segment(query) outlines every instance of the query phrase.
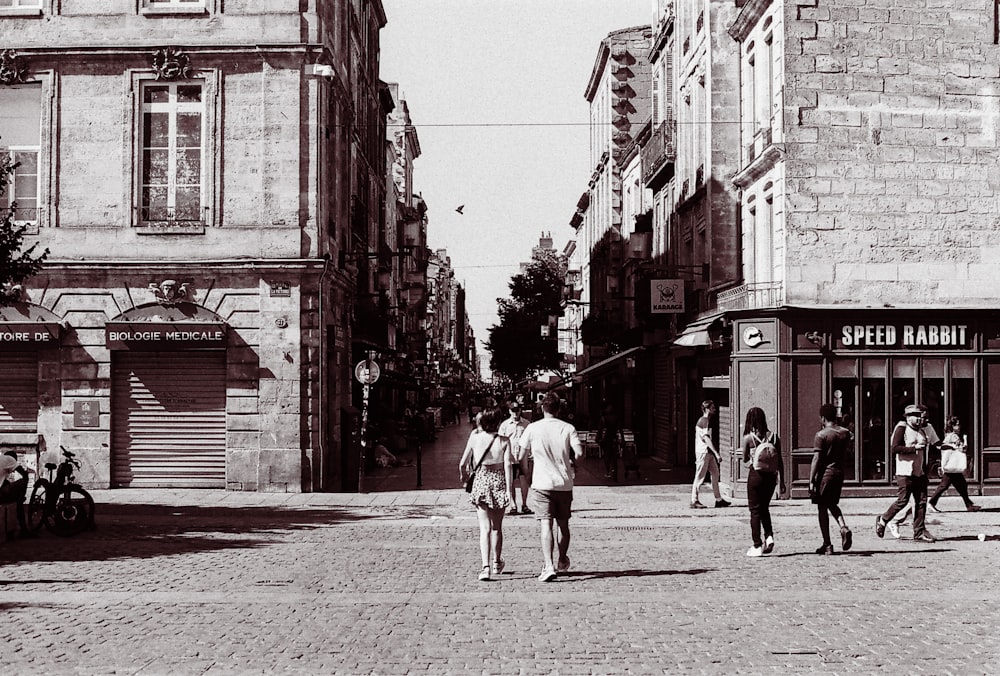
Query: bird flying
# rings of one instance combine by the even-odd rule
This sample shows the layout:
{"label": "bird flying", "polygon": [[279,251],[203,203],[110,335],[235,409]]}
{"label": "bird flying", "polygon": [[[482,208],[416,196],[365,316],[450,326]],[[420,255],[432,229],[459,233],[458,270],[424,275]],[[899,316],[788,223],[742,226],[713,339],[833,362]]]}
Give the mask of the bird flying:
{"label": "bird flying", "polygon": [[463,205],[459,205],[455,210],[457,213],[462,214],[463,214],[464,204]]}

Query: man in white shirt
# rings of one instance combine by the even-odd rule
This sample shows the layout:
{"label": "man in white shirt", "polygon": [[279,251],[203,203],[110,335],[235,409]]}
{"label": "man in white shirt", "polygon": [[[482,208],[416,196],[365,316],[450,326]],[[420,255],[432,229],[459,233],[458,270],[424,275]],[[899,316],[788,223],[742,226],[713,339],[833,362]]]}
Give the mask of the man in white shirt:
{"label": "man in white shirt", "polygon": [[706,475],[710,473],[716,508],[729,507],[730,503],[722,498],[719,485],[719,469],[721,457],[712,440],[711,420],[717,411],[715,403],[710,400],[706,400],[701,404],[702,415],[695,425],[695,459],[696,463],[695,476],[691,493],[691,509],[702,509],[707,507],[700,502],[698,493],[700,485],[704,482]]}
{"label": "man in white shirt", "polygon": [[[582,455],[582,449],[575,427],[557,417],[563,404],[557,395],[551,392],[545,395],[541,403],[543,418],[528,425],[519,439],[519,446],[533,457],[533,468],[531,482],[531,494],[540,528],[544,567],[539,577],[541,582],[548,582],[556,578],[558,572],[568,572],[570,564],[568,553],[570,538],[569,519],[571,515],[572,492],[575,473],[575,458]],[[558,537],[553,530],[553,520],[558,527]],[[554,554],[554,549],[558,549],[558,559]]]}
{"label": "man in white shirt", "polygon": [[511,505],[509,511],[510,515],[518,514],[516,499],[517,487],[520,486],[522,508],[520,514],[530,514],[534,512],[528,507],[527,500],[531,468],[531,455],[519,446],[518,441],[529,422],[520,416],[520,404],[515,401],[509,401],[507,405],[511,416],[502,422],[497,434],[508,438],[514,456],[512,466],[512,480],[509,488]]}

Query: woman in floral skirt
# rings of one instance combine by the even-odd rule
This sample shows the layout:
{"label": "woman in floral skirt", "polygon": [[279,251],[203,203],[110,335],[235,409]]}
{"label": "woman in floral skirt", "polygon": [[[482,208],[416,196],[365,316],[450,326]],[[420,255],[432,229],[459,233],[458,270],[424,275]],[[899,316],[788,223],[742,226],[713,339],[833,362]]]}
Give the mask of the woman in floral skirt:
{"label": "woman in floral skirt", "polygon": [[502,555],[503,540],[502,521],[510,503],[508,487],[512,477],[512,458],[509,440],[498,434],[499,426],[507,416],[501,408],[490,408],[481,413],[480,428],[472,432],[459,464],[459,468],[464,482],[470,471],[476,471],[469,499],[477,509],[480,531],[480,546],[482,565],[478,580],[487,581],[501,573],[505,564]]}

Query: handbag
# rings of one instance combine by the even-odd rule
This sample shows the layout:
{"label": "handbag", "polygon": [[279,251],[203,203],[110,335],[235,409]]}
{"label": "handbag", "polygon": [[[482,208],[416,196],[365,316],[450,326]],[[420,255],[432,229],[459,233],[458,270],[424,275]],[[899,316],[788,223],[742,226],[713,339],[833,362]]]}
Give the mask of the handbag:
{"label": "handbag", "polygon": [[490,443],[466,480],[465,485],[465,490],[467,493],[471,493],[473,484],[477,471],[482,464],[485,458],[489,453],[492,446],[496,439],[496,435],[494,435]]}
{"label": "handbag", "polygon": [[941,468],[944,473],[965,473],[967,466],[967,454],[963,451],[955,449],[947,449],[942,451],[942,455]]}

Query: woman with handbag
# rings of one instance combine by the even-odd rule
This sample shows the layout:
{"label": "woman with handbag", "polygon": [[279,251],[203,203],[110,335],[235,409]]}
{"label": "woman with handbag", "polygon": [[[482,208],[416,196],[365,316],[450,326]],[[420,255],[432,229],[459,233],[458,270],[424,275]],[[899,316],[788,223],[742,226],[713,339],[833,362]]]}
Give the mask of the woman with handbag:
{"label": "woman with handbag", "polygon": [[947,490],[952,484],[964,501],[967,511],[980,511],[980,506],[973,503],[969,497],[967,482],[964,474],[967,467],[967,437],[961,433],[961,424],[959,418],[951,415],[946,421],[945,428],[945,435],[941,447],[941,458],[940,473],[942,477],[937,488],[928,500],[931,507],[936,511],[942,511],[937,508],[937,501]]}
{"label": "woman with handbag", "polygon": [[482,581],[490,581],[491,575],[500,575],[505,565],[502,555],[503,539],[502,522],[510,501],[508,486],[512,479],[512,456],[509,439],[498,434],[499,426],[507,416],[501,408],[491,408],[482,412],[479,421],[479,429],[472,431],[459,464],[459,469],[472,503],[476,507],[480,530],[480,548],[482,564],[478,579]]}

